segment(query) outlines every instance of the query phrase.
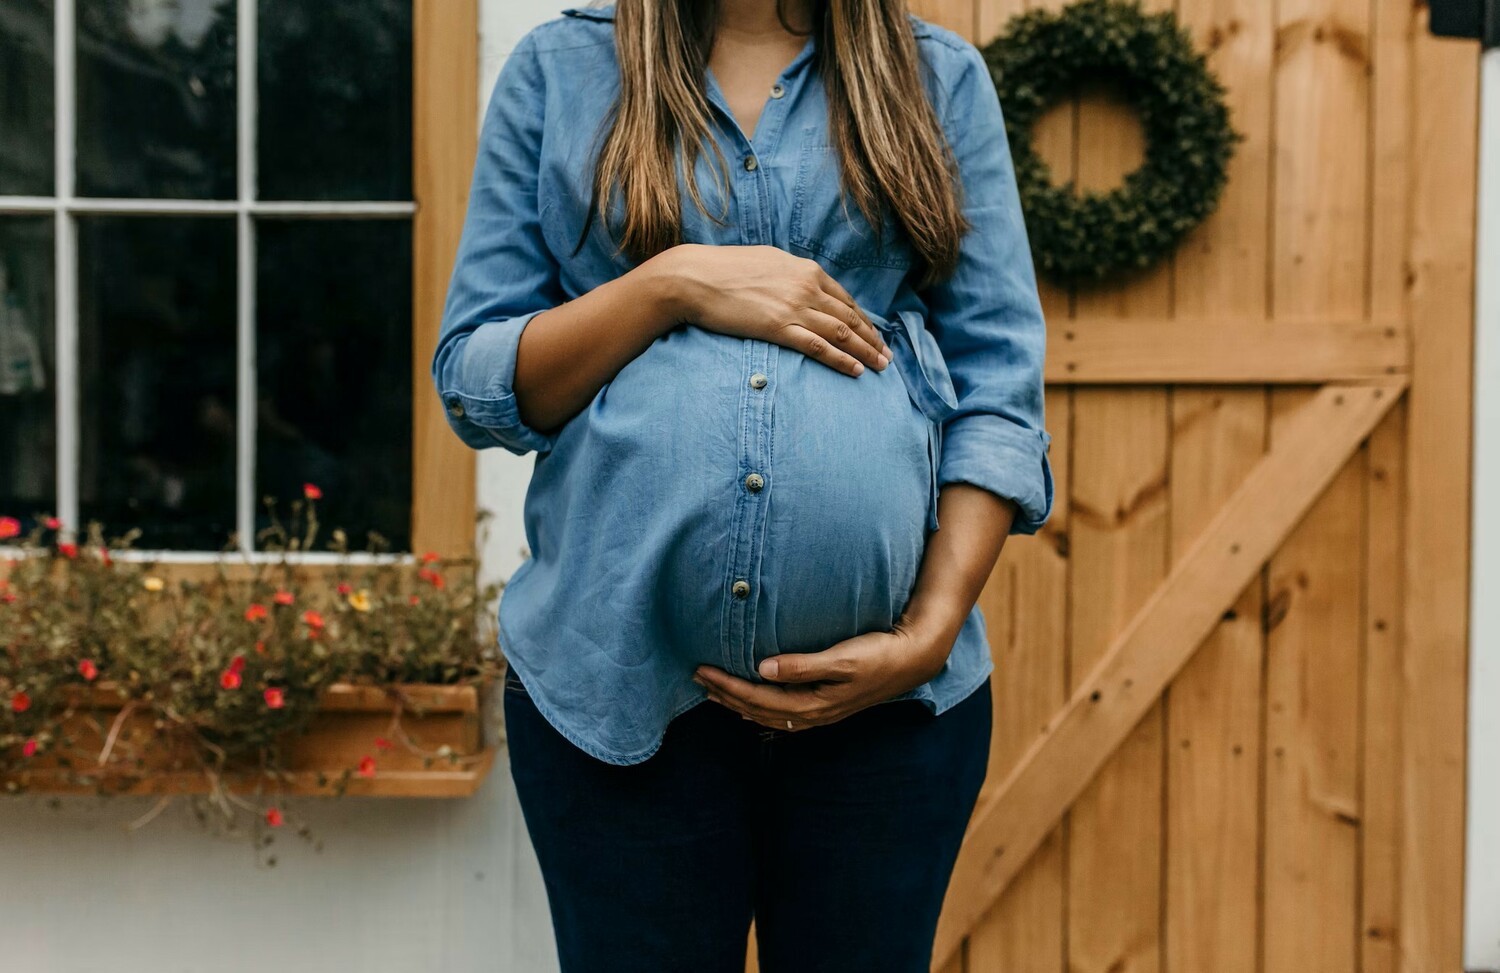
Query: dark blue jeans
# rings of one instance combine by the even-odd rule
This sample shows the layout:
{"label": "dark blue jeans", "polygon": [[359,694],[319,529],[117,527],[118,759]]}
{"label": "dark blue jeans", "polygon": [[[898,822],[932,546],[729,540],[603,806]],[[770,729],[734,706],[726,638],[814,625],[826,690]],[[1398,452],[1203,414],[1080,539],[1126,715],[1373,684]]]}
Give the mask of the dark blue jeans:
{"label": "dark blue jeans", "polygon": [[794,731],[768,729],[708,700],[674,719],[658,752],[640,764],[619,767],[598,760],[567,741],[536,709],[519,678],[511,671],[503,690],[512,775],[543,874],[563,973],[744,973],[749,925],[753,914],[762,973],[927,973],[942,900],[987,767],[992,721],[990,681],[938,717],[914,699],[879,703],[834,724]]}

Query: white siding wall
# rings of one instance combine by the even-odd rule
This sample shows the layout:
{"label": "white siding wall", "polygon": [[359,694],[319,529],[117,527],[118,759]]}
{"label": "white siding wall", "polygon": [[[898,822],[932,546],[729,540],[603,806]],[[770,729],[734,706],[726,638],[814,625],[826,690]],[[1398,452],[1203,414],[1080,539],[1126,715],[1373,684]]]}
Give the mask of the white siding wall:
{"label": "white siding wall", "polygon": [[1475,970],[1500,970],[1500,706],[1500,600],[1494,596],[1500,581],[1500,49],[1486,54],[1484,72],[1478,272],[1478,319],[1475,380],[1474,555],[1473,559],[1467,885],[1466,906],[1466,967]]}
{"label": "white siding wall", "polygon": [[[369,973],[540,973],[557,969],[545,894],[503,756],[480,795],[468,801],[373,800],[301,801],[296,805],[326,842],[320,855],[291,834],[280,835],[277,867],[257,870],[246,842],[198,834],[184,807],[172,807],[151,825],[131,833],[124,826],[151,807],[151,800],[67,799],[55,811],[40,797],[0,800],[0,969],[41,973],[237,973],[275,968],[293,973],[353,970]],[[532,461],[491,449],[479,465],[480,504],[496,513],[486,551],[487,570],[506,576],[520,560],[522,500]],[[562,0],[483,0],[481,101],[485,100],[505,55],[525,29],[562,9]]]}

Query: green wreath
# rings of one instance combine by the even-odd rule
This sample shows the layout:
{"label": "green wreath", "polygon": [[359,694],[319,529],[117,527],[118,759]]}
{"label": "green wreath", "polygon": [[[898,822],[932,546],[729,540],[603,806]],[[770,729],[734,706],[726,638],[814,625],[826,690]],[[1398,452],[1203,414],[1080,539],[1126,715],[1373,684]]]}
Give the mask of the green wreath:
{"label": "green wreath", "polygon": [[[1146,15],[1136,4],[1114,0],[1082,0],[1058,12],[1033,11],[1012,18],[1005,31],[982,49],[1002,104],[1025,218],[1038,271],[1059,284],[1088,284],[1151,267],[1172,253],[1185,236],[1217,208],[1238,134],[1231,128],[1223,88],[1172,13]],[[1054,186],[1049,168],[1031,146],[1031,129],[1047,109],[1086,82],[1108,82],[1138,111],[1145,137],[1145,162],[1110,193],[1077,193],[1072,184]]]}

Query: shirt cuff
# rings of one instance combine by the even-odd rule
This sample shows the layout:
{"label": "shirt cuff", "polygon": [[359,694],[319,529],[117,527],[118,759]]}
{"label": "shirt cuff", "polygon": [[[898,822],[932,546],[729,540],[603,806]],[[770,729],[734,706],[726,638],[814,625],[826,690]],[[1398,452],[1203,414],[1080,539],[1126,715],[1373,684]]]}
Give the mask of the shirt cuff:
{"label": "shirt cuff", "polygon": [[982,413],[956,417],[943,426],[941,456],[938,475],[939,486],[952,482],[968,482],[1014,502],[1018,509],[1009,534],[1035,534],[1051,515],[1054,499],[1053,475],[1047,454],[1052,437],[1044,430],[1027,428],[995,415]]}
{"label": "shirt cuff", "polygon": [[517,455],[550,451],[555,444],[556,434],[546,434],[524,423],[520,418],[513,387],[519,340],[524,327],[544,308],[502,320],[485,322],[472,332],[463,345],[456,380],[451,379],[440,391],[448,422],[464,442],[476,448],[498,445]]}

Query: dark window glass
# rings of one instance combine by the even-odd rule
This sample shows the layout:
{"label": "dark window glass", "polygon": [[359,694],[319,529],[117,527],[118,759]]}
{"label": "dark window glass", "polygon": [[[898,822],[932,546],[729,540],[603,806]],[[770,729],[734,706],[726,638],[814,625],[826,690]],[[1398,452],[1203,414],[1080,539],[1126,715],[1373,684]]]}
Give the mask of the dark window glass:
{"label": "dark window glass", "polygon": [[51,0],[3,0],[0,4],[0,195],[51,195],[54,190],[54,55],[53,8]]}
{"label": "dark window glass", "polygon": [[17,517],[29,531],[37,514],[55,513],[54,314],[54,226],[51,217],[4,217],[0,219],[0,516]]}
{"label": "dark window glass", "polygon": [[[78,192],[85,196],[232,199],[236,194],[235,3],[231,0],[78,0],[77,102]],[[315,63],[303,67],[315,76]]]}
{"label": "dark window glass", "polygon": [[83,520],[100,519],[112,535],[134,526],[144,531],[136,546],[155,549],[219,550],[234,531],[236,470],[236,423],[235,224],[231,218],[87,217],[80,220],[80,321],[79,325],[80,437],[80,504]]}
{"label": "dark window glass", "polygon": [[259,0],[259,193],[264,200],[406,200],[411,198],[412,142],[412,45],[411,0]]}
{"label": "dark window glass", "polygon": [[[344,528],[354,549],[364,549],[368,531],[377,531],[397,551],[409,549],[412,448],[411,229],[409,221],[263,221],[258,225],[257,340],[258,397],[256,486],[258,498],[273,497],[283,515],[309,482],[323,491],[318,513],[326,539],[331,528]],[[263,504],[258,508],[257,531],[269,523]]]}

